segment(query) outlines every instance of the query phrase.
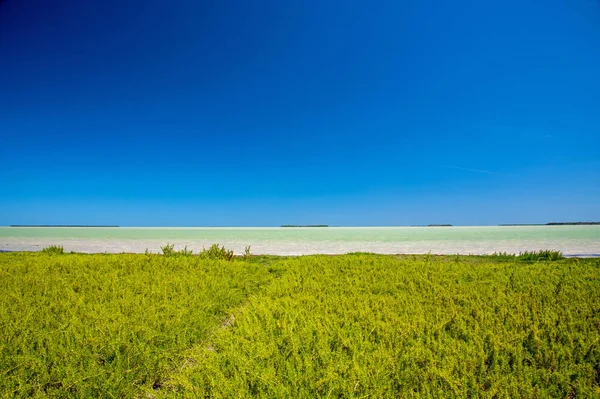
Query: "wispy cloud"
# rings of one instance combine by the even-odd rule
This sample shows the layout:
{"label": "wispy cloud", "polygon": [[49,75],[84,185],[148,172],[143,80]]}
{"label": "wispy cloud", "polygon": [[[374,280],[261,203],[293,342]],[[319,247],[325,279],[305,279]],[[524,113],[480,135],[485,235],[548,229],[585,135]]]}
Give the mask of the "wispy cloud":
{"label": "wispy cloud", "polygon": [[441,167],[447,168],[461,170],[478,173],[493,174],[500,174],[502,173],[492,171],[479,169],[467,168],[451,165],[444,165]]}

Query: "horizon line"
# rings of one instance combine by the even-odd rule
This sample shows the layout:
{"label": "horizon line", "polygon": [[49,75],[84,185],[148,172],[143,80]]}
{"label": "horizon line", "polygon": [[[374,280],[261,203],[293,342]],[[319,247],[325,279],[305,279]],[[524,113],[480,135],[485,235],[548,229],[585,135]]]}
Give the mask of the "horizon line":
{"label": "horizon line", "polygon": [[420,224],[386,225],[327,225],[323,224],[319,225],[223,225],[169,226],[164,225],[160,226],[118,225],[85,225],[81,224],[65,225],[50,224],[46,225],[36,224],[24,224],[0,225],[3,228],[105,228],[288,228],[363,228],[386,227],[506,227],[529,226],[549,226],[572,225],[600,225],[600,221],[579,221],[575,222],[557,222],[535,223],[508,223],[486,224],[442,224],[438,223]]}

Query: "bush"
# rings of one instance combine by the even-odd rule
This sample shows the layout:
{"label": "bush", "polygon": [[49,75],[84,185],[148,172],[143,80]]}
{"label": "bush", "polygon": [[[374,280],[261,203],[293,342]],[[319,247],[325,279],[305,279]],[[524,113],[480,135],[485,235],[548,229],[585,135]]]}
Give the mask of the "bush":
{"label": "bush", "polygon": [[555,261],[559,260],[564,259],[563,253],[559,251],[547,250],[541,250],[537,251],[528,251],[520,252],[518,255],[505,252],[496,252],[490,256],[497,260],[503,260],[507,261],[516,259],[524,261]]}
{"label": "bush", "polygon": [[[231,261],[234,257],[234,253],[233,250],[228,250],[223,246],[220,247],[219,244],[214,244],[208,249],[203,248],[203,249],[199,254],[200,257],[206,259],[214,259]],[[248,249],[249,251],[249,246]]]}
{"label": "bush", "polygon": [[64,253],[64,249],[62,245],[52,245],[42,249],[43,254],[44,253],[51,254],[62,254]]}
{"label": "bush", "polygon": [[[193,250],[187,248],[187,245],[182,249],[178,251],[177,252],[174,248],[174,244],[171,244],[167,243],[167,244],[161,247],[164,256],[193,256]],[[148,252],[145,253],[148,254]]]}
{"label": "bush", "polygon": [[251,246],[249,245],[245,247],[245,249],[243,257],[245,260],[249,260],[250,259],[252,255],[250,250]]}
{"label": "bush", "polygon": [[537,261],[541,260],[554,261],[564,259],[563,253],[559,251],[547,250],[541,250],[539,251],[533,251],[529,252],[529,251],[522,252],[518,255],[518,259],[528,261]]}
{"label": "bush", "polygon": [[187,246],[187,245],[181,250],[176,252],[176,254],[183,256],[193,256],[193,250],[189,249],[188,251]]}
{"label": "bush", "polygon": [[173,256],[175,253],[174,248],[174,244],[171,244],[167,243],[167,244],[161,247],[161,249],[163,253],[164,256]]}
{"label": "bush", "polygon": [[[207,249],[203,248],[201,252],[197,255],[203,259],[208,259],[225,260],[230,261],[234,259],[234,251],[226,249],[224,246],[219,246],[219,244],[214,244]],[[194,256],[193,250],[187,248],[187,246],[178,251],[174,249],[174,244],[166,243],[161,249],[164,256]],[[247,246],[243,257],[246,259],[250,259],[250,246]]]}

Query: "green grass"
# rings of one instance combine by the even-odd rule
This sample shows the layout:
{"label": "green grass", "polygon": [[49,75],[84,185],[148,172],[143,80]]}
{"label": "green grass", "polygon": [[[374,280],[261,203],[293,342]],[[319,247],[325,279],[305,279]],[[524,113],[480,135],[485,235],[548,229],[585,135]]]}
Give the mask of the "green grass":
{"label": "green grass", "polygon": [[556,261],[564,259],[563,253],[559,251],[547,250],[541,250],[537,251],[525,251],[518,254],[512,254],[505,252],[497,252],[489,256],[496,260],[512,261],[516,259],[524,261]]}
{"label": "green grass", "polygon": [[167,257],[155,255],[71,255],[51,256],[39,253],[0,254],[0,397],[132,397],[147,387],[160,386],[164,376],[184,362],[183,351],[207,339],[216,326],[253,291],[273,277],[264,266],[240,261],[230,262],[206,260],[195,257]]}
{"label": "green grass", "polygon": [[555,261],[559,260],[564,259],[563,254],[559,251],[543,250],[538,251],[529,251],[521,252],[517,257],[522,260],[535,261],[544,260],[551,261]]}
{"label": "green grass", "polygon": [[219,331],[210,348],[200,346],[189,353],[197,362],[171,377],[171,389],[161,393],[164,397],[293,398],[340,397],[344,398],[449,397],[524,398],[600,397],[600,264],[599,260],[526,263],[518,261],[498,263],[479,257],[446,257],[424,256],[394,257],[356,254],[342,257],[319,256],[290,259],[278,266],[286,271],[260,294],[252,297],[248,305],[236,312],[234,326]]}
{"label": "green grass", "polygon": [[[204,248],[197,255],[198,257],[203,259],[222,260],[231,261],[235,259],[234,251],[226,249],[224,246],[219,246],[219,244],[213,244],[208,249]],[[165,256],[175,257],[180,256],[195,256],[192,250],[187,248],[187,246],[179,250],[175,250],[174,245],[168,243],[161,247],[162,254]],[[246,246],[244,254],[241,258],[248,259],[251,255],[250,250],[250,246]],[[146,256],[149,252],[146,248]]]}
{"label": "green grass", "polygon": [[62,245],[51,245],[42,249],[42,252],[48,254],[62,254],[64,253],[64,249]]}
{"label": "green grass", "polygon": [[341,256],[280,257],[247,255],[224,261],[185,255],[171,247],[171,255],[103,255],[23,253],[0,254],[0,397],[106,397],[313,398],[480,397],[487,398],[600,397],[600,259],[567,259],[552,261],[549,255],[525,261],[514,256],[388,256],[358,253]]}

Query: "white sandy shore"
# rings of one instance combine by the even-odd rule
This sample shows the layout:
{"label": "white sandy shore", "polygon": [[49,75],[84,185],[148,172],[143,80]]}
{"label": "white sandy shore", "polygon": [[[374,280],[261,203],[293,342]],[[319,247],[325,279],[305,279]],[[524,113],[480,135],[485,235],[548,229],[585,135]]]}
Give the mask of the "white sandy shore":
{"label": "white sandy shore", "polygon": [[[251,245],[251,253],[256,254],[288,255],[341,254],[360,251],[387,254],[421,254],[430,252],[434,254],[491,254],[495,252],[517,253],[522,251],[543,249],[560,250],[566,255],[575,256],[600,256],[600,242],[596,240],[582,240],[572,239],[552,240],[500,240],[456,241],[452,240],[434,241],[419,241],[387,243],[380,242],[298,241],[273,241],[241,242],[233,240],[219,242],[226,247],[232,249],[238,254],[243,253],[246,245]],[[66,251],[90,253],[144,253],[146,249],[156,253],[160,253],[160,248],[167,240],[135,239],[71,239],[8,237],[0,240],[0,250],[9,251],[38,251],[47,246],[55,244],[64,246]],[[180,249],[186,246],[196,252],[210,246],[213,242],[182,240],[170,240],[170,243],[175,244],[175,249]]]}

